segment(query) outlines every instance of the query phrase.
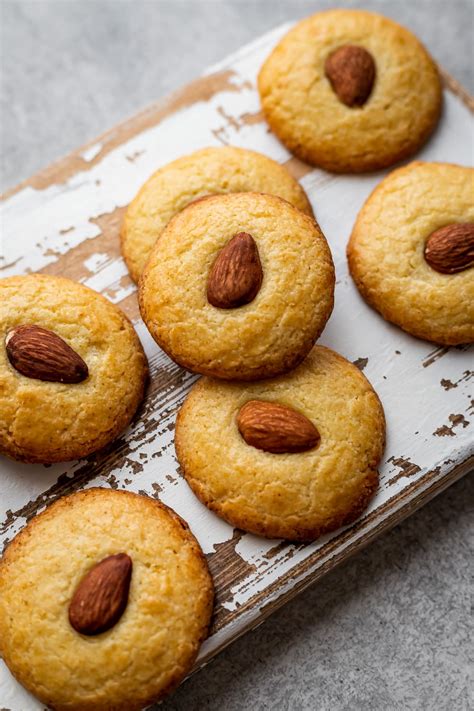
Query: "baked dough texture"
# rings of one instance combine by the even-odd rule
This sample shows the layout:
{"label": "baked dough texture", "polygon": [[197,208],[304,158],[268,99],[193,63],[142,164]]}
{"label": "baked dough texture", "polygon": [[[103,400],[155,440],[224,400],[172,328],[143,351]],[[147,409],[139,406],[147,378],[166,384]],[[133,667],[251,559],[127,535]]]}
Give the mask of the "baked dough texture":
{"label": "baked dough texture", "polygon": [[[229,383],[203,378],[194,385],[178,415],[175,440],[176,452],[184,474],[193,491],[205,505],[234,526],[267,537],[309,541],[352,521],[364,510],[378,485],[378,465],[383,452],[385,424],[382,406],[370,384],[356,367],[328,348],[315,346],[305,361],[289,374],[270,380],[249,384]],[[236,421],[239,409],[250,400],[270,401],[290,407],[307,417],[316,427],[321,437],[319,445],[314,449],[299,453],[274,454],[249,446],[239,433]]]}
{"label": "baked dough texture", "polygon": [[[0,565],[0,653],[14,676],[45,704],[58,711],[135,711],[161,698],[175,687],[191,669],[201,642],[206,637],[212,611],[213,587],[205,559],[198,544],[185,523],[171,510],[153,499],[131,493],[100,489],[90,489],[59,500],[31,521],[9,545]],[[133,568],[128,603],[124,613],[113,628],[97,636],[84,636],[73,630],[68,619],[68,607],[76,586],[87,571],[104,557],[125,551],[133,560]]]}
{"label": "baked dough texture", "polygon": [[446,163],[414,162],[389,174],[377,187],[369,197],[358,216],[348,246],[348,257],[351,274],[362,296],[389,321],[396,324],[414,336],[445,345],[455,345],[474,341],[474,267],[455,274],[442,274],[431,268],[424,258],[425,243],[432,232],[448,224],[474,222],[474,169]]}
{"label": "baked dough texture", "polygon": [[[253,193],[235,193],[205,198],[187,207],[172,219],[155,246],[140,283],[139,297],[141,314],[153,338],[176,362],[189,370],[226,379],[254,380],[288,371],[304,358],[322,331],[333,308],[334,269],[328,245],[316,222],[279,197]],[[257,245],[263,270],[263,281],[259,292],[249,304],[233,309],[218,309],[208,302],[206,289],[209,272],[218,254],[233,236],[240,232],[250,233]]]}
{"label": "baked dough texture", "polygon": [[303,189],[284,167],[266,156],[250,150],[231,147],[213,147],[202,149],[180,158],[161,168],[146,182],[128,208],[122,225],[121,242],[123,255],[133,280],[138,281],[154,244],[171,218],[182,209],[195,200],[208,195],[250,191],[274,194],[288,201],[308,215],[313,215],[311,206]]}
{"label": "baked dough texture", "polygon": [[[425,142],[437,123],[440,113],[442,94],[441,85],[436,66],[424,47],[413,34],[388,18],[366,11],[340,9],[318,13],[297,24],[281,41],[266,60],[259,74],[258,84],[264,113],[271,128],[285,145],[302,160],[333,172],[360,172],[381,169],[411,155]],[[366,103],[360,107],[348,107],[339,100],[325,74],[325,61],[332,52],[344,45],[354,45],[366,49],[373,57],[376,67],[375,85]]]}
{"label": "baked dough texture", "polygon": [[[82,285],[65,278],[34,274],[0,279],[0,452],[21,461],[49,463],[83,457],[103,447],[117,437],[130,422],[142,398],[148,370],[142,346],[130,322],[120,310],[101,295]],[[13,368],[8,359],[5,348],[5,335],[17,325],[36,325],[51,330],[62,338],[84,359],[89,369],[89,376],[83,382],[72,384],[49,382],[26,377]]]}

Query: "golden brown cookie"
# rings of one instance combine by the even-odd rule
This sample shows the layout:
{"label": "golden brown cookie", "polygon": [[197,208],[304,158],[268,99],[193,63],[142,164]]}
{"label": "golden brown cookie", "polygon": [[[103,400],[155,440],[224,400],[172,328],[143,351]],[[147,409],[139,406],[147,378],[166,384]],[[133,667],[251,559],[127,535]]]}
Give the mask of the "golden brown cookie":
{"label": "golden brown cookie", "polygon": [[207,195],[249,191],[274,194],[285,199],[312,217],[312,209],[303,189],[284,167],[266,156],[256,152],[230,146],[205,148],[176,160],[158,170],[143,186],[128,208],[122,225],[121,244],[124,258],[134,281],[138,281],[154,244],[171,218],[178,212],[193,201]]}
{"label": "golden brown cookie", "polygon": [[474,169],[446,163],[414,162],[389,174],[377,187],[369,197],[358,216],[348,246],[348,257],[351,274],[362,296],[387,319],[413,335],[440,344],[451,345],[474,342]]}
{"label": "golden brown cookie", "polygon": [[322,331],[333,308],[334,270],[328,245],[316,222],[279,197],[253,193],[235,193],[205,198],[187,207],[172,219],[155,245],[140,283],[139,297],[141,314],[153,338],[178,364],[192,371],[227,379],[255,380],[288,371],[304,358]]}
{"label": "golden brown cookie", "polygon": [[263,110],[272,129],[288,149],[304,161],[334,172],[360,172],[381,169],[411,155],[424,143],[436,125],[440,114],[442,91],[436,66],[423,46],[412,33],[391,20],[380,15],[364,11],[340,9],[318,13],[297,24],[280,42],[267,59],[260,72],[258,82]]}
{"label": "golden brown cookie", "polygon": [[198,498],[219,516],[238,528],[269,537],[308,541],[353,521],[364,510],[378,485],[377,468],[383,452],[385,427],[383,409],[377,396],[364,376],[356,367],[326,347],[315,346],[307,358],[292,372],[274,379],[250,384],[229,383],[203,378],[194,385],[178,415],[175,442],[177,455],[185,477]]}
{"label": "golden brown cookie", "polygon": [[0,452],[21,461],[49,463],[83,457],[105,446],[119,435],[129,424],[142,398],[147,374],[147,362],[140,342],[131,324],[120,309],[89,288],[64,278],[36,274],[0,279]]}
{"label": "golden brown cookie", "polygon": [[[13,675],[45,704],[59,711],[135,711],[161,698],[179,684],[192,667],[202,640],[206,637],[212,611],[213,587],[205,559],[197,542],[185,523],[170,509],[155,500],[128,492],[93,488],[59,500],[33,519],[11,542],[0,564],[0,653]],[[117,597],[122,604],[114,622],[106,631],[94,631],[90,621],[104,620],[112,607],[117,608]],[[84,603],[81,608],[76,605],[80,598]]]}

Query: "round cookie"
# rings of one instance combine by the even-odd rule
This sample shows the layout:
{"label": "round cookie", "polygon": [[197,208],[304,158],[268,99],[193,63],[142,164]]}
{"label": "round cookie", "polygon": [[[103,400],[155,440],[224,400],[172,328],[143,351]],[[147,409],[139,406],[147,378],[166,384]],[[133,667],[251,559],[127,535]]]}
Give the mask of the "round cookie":
{"label": "round cookie", "polygon": [[[377,467],[383,453],[385,426],[383,409],[377,396],[364,376],[356,367],[328,348],[316,345],[303,363],[290,373],[275,379],[250,384],[226,383],[204,378],[193,387],[178,415],[175,439],[176,450],[184,475],[194,492],[204,504],[235,527],[272,538],[308,541],[353,521],[367,505],[378,485]],[[250,437],[242,424],[244,409],[256,402],[292,408],[294,425],[289,429],[288,421],[272,415],[270,431],[266,431],[266,449],[259,448],[263,442],[249,444]],[[303,417],[318,436],[310,442],[311,448],[301,451],[301,440],[295,440],[295,433],[305,434]],[[261,411],[254,410],[253,432],[262,436],[269,423]],[[268,449],[270,442],[284,442],[289,430],[298,446]]]}
{"label": "round cookie", "polygon": [[263,110],[270,127],[289,150],[304,161],[334,172],[361,172],[381,169],[411,155],[425,142],[437,123],[440,113],[442,95],[440,79],[435,64],[423,46],[413,34],[388,18],[367,11],[339,9],[318,13],[297,24],[280,42],[267,59],[259,73],[258,84]]}
{"label": "round cookie", "polygon": [[[177,363],[189,370],[226,379],[253,380],[276,375],[294,368],[307,354],[324,327],[333,307],[334,269],[328,245],[316,222],[279,197],[253,193],[235,193],[205,198],[187,207],[171,220],[155,246],[140,283],[139,297],[141,314],[153,338]],[[225,293],[236,285],[243,286],[247,276],[251,279],[250,302],[236,307],[219,308],[211,283]],[[224,265],[222,259],[234,245],[236,249]],[[216,273],[218,262],[223,269]]]}
{"label": "round cookie", "polygon": [[[414,162],[389,174],[377,187],[369,197],[358,216],[348,246],[348,257],[351,274],[362,296],[389,321],[393,322],[414,336],[445,345],[453,345],[474,341],[474,202],[474,169],[446,163]],[[442,228],[444,235],[450,225],[470,226],[471,233],[470,242],[470,268],[443,274],[438,269],[452,268],[452,259],[462,257],[461,243],[457,239],[450,245],[443,239],[445,265],[434,265],[426,248],[433,234]],[[465,234],[464,253],[467,259],[469,245]]]}
{"label": "round cookie", "polygon": [[142,398],[147,375],[147,362],[140,342],[130,322],[120,310],[99,294],[84,286],[64,278],[36,274],[0,279],[0,452],[21,461],[47,463],[81,458],[105,446],[120,434],[130,422]]}
{"label": "round cookie", "polygon": [[[13,675],[45,704],[59,711],[135,711],[160,699],[177,686],[192,667],[201,642],[206,636],[212,612],[213,586],[206,562],[198,543],[183,520],[169,508],[153,499],[128,492],[94,488],[60,499],[33,519],[10,543],[0,565],[0,653]],[[131,559],[131,579],[123,613],[111,628],[99,634],[81,634],[70,623],[71,604],[84,577],[102,560],[124,553]],[[94,587],[90,599],[100,600]]]}
{"label": "round cookie", "polygon": [[124,258],[134,281],[138,281],[155,242],[171,218],[182,209],[195,200],[208,195],[250,191],[274,194],[288,201],[308,215],[313,216],[311,206],[303,189],[285,168],[266,156],[253,151],[231,147],[213,147],[202,149],[180,158],[161,168],[145,183],[127,209],[121,232],[121,245]]}

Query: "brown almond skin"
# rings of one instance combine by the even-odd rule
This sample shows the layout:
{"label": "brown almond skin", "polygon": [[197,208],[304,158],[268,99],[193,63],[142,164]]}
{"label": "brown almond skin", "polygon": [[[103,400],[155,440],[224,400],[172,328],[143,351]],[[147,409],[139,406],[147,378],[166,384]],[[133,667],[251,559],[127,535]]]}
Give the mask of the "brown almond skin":
{"label": "brown almond skin", "polygon": [[240,433],[248,445],[272,453],[295,453],[310,450],[317,446],[320,440],[319,432],[307,417],[287,406],[271,402],[256,400],[250,400],[240,410],[237,417],[237,425]]}
{"label": "brown almond skin", "polygon": [[88,367],[84,361],[62,338],[53,332],[35,325],[22,325],[14,328],[8,332],[5,341],[5,346],[8,358],[11,364],[18,372],[27,377],[45,381],[67,383],[72,384],[81,382],[88,377]]}
{"label": "brown almond skin", "polygon": [[236,308],[249,303],[253,300],[259,291],[263,280],[263,272],[256,243],[251,235],[241,231],[233,237],[219,253],[210,271],[207,286],[207,298],[209,303],[217,308],[226,309]]}
{"label": "brown almond skin", "polygon": [[90,636],[99,634],[108,630],[116,624],[126,609],[133,566],[131,558],[126,553],[120,553],[105,558],[91,568],[87,574],[81,580],[74,593],[69,606],[69,620],[72,627],[79,633]]}
{"label": "brown almond skin", "polygon": [[334,91],[342,103],[349,107],[362,106],[368,99],[371,94],[376,74],[376,67],[372,55],[364,48],[352,45],[344,45],[333,52],[327,57],[324,65],[325,73]]}
{"label": "brown almond skin", "polygon": [[438,229],[429,236],[425,244],[424,255],[426,261],[431,268],[443,274],[454,274],[466,270],[474,265],[474,223],[453,223]]}

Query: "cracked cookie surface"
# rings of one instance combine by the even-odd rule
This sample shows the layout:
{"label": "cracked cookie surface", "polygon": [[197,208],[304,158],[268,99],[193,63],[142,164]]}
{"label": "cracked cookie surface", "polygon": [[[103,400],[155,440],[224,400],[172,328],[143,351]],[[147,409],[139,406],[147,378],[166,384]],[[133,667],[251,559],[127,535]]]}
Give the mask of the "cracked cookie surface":
{"label": "cracked cookie surface", "polygon": [[[288,371],[304,358],[322,331],[333,308],[334,270],[330,251],[325,238],[315,221],[278,197],[253,193],[236,193],[205,198],[187,207],[172,219],[155,246],[140,283],[139,297],[141,314],[153,338],[178,364],[192,371],[227,379],[255,380]],[[257,294],[250,302],[235,308],[217,308],[208,302],[207,287],[210,271],[217,257],[237,233],[248,233],[257,246],[263,274],[263,280]]]}
{"label": "cracked cookie surface", "polygon": [[[151,498],[127,492],[93,488],[60,499],[30,521],[10,543],[0,564],[0,652],[13,675],[45,704],[59,711],[136,711],[160,699],[178,685],[192,667],[201,642],[206,637],[212,611],[213,586],[206,562],[199,545],[186,524],[172,510]],[[119,621],[108,631],[92,636],[80,635],[69,623],[68,608],[76,587],[86,573],[98,562],[116,553],[125,553],[131,558],[133,567],[127,605]]]}
{"label": "cracked cookie surface", "polygon": [[145,183],[127,209],[121,231],[121,248],[133,281],[138,281],[156,241],[172,217],[193,201],[208,195],[250,191],[274,194],[286,200],[305,213],[312,217],[312,209],[303,189],[284,167],[263,154],[240,148],[227,146],[205,148],[182,157],[162,167]]}
{"label": "cracked cookie surface", "polygon": [[[131,323],[120,310],[101,295],[82,285],[65,278],[36,274],[0,279],[0,452],[21,461],[49,463],[83,457],[103,447],[117,437],[130,422],[142,398],[148,370],[145,354]],[[24,376],[12,366],[7,356],[4,339],[10,330],[21,325],[35,325],[59,335],[87,364],[89,377],[78,383],[49,382]]]}
{"label": "cracked cookie surface", "polygon": [[439,273],[429,265],[424,256],[425,246],[429,236],[444,226],[457,223],[474,223],[474,169],[447,163],[414,162],[389,174],[370,195],[357,217],[348,246],[348,257],[351,274],[363,298],[385,318],[414,336],[445,345],[455,345],[474,341],[474,266],[454,274]]}
{"label": "cracked cookie surface", "polygon": [[[436,65],[418,39],[405,28],[383,16],[365,11],[340,9],[318,13],[300,22],[281,40],[265,62],[259,74],[258,84],[264,114],[273,131],[292,152],[304,161],[334,172],[365,172],[386,167],[414,153],[426,140],[436,125],[440,114],[442,91]],[[375,81],[369,97],[362,106],[347,106],[338,98],[325,72],[326,59],[335,51],[346,46],[360,47],[370,53],[375,63]]]}
{"label": "cracked cookie surface", "polygon": [[[372,387],[358,368],[328,348],[316,345],[305,360],[292,372],[274,379],[248,384],[222,382],[204,377],[193,386],[177,417],[175,442],[177,455],[185,477],[198,498],[214,512],[238,528],[268,537],[307,541],[351,522],[364,510],[378,486],[378,466],[382,455],[385,435],[385,422],[382,406]],[[300,453],[271,453],[247,444],[239,432],[238,415],[244,405],[252,400],[267,401],[288,407],[305,416],[317,429],[321,439],[316,447]]]}

